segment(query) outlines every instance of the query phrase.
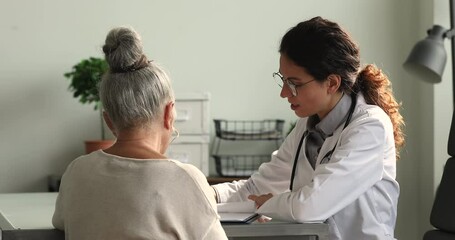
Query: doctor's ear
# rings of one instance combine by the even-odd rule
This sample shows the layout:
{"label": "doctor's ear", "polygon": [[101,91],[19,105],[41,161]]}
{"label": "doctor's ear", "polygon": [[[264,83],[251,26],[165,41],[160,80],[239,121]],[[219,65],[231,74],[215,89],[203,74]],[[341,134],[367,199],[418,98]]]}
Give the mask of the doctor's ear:
{"label": "doctor's ear", "polygon": [[341,83],[341,78],[339,75],[335,74],[330,74],[327,78],[327,93],[329,94],[333,94],[337,92],[340,87]]}

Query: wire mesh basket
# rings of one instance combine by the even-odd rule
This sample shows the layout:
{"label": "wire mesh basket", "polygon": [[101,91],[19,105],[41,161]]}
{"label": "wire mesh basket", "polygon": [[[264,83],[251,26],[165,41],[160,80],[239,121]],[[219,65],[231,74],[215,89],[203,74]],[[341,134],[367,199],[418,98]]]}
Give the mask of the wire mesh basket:
{"label": "wire mesh basket", "polygon": [[[212,150],[212,155],[215,161],[216,170],[219,175],[223,177],[247,177],[254,173],[258,169],[261,164],[270,160],[270,154],[252,154],[253,149],[250,141],[266,140],[275,142],[277,149],[283,138],[283,132],[284,120],[278,119],[252,120],[232,120],[214,119],[216,138],[215,138]],[[248,149],[248,154],[241,153],[234,150],[231,154],[220,154],[220,145],[223,140],[226,140],[231,143],[231,151],[232,149],[232,145],[236,145],[231,141],[245,141],[241,150]]]}
{"label": "wire mesh basket", "polygon": [[216,170],[220,177],[248,177],[258,170],[259,166],[264,162],[270,161],[270,155],[213,155],[216,165]]}
{"label": "wire mesh basket", "polygon": [[278,119],[269,119],[256,121],[238,120],[228,120],[214,119],[216,135],[218,138],[226,140],[279,140],[283,138],[283,130],[284,120]]}

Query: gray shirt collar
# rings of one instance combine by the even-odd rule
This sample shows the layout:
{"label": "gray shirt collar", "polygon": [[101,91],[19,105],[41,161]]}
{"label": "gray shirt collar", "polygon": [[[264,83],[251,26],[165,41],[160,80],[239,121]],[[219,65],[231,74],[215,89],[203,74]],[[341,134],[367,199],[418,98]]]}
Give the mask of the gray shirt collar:
{"label": "gray shirt collar", "polygon": [[310,132],[314,131],[318,132],[322,135],[324,139],[332,135],[335,130],[342,124],[343,124],[347,117],[352,100],[348,94],[344,94],[340,100],[334,108],[329,112],[325,118],[321,122],[316,114],[309,117],[307,124],[307,128]]}

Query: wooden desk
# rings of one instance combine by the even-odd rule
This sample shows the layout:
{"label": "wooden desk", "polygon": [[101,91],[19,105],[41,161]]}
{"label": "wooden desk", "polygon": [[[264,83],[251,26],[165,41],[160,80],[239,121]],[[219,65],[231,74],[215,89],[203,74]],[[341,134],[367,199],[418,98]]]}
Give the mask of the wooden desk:
{"label": "wooden desk", "polygon": [[236,181],[245,179],[249,179],[247,178],[229,177],[223,177],[213,176],[209,176],[208,178],[207,176],[207,180],[210,186],[211,185],[212,185],[220,183]]}
{"label": "wooden desk", "polygon": [[[17,193],[15,194],[0,194],[0,240],[40,240],[44,239],[49,240],[64,240],[64,232],[54,229],[51,222],[57,193]],[[246,240],[261,239],[274,240],[309,239],[328,240],[328,224],[324,223],[305,223],[301,224],[275,221],[263,224],[262,223],[242,224],[223,224],[223,227],[229,239],[234,240]]]}
{"label": "wooden desk", "polygon": [[[212,185],[220,183],[236,181],[244,179],[249,179],[246,177],[242,178],[234,177],[224,177],[214,176],[211,176],[207,177],[207,180],[210,185]],[[49,176],[48,177],[48,188],[49,192],[58,192],[59,186],[60,186],[61,176],[57,175],[51,175]]]}

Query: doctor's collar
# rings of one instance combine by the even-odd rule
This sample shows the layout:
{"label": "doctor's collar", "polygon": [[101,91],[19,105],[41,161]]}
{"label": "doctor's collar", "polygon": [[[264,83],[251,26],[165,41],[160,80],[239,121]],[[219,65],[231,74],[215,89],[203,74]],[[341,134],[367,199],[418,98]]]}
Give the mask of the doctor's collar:
{"label": "doctor's collar", "polygon": [[344,123],[347,117],[351,103],[352,102],[351,98],[348,94],[344,94],[340,100],[334,108],[333,108],[321,121],[317,115],[313,115],[308,118],[307,125],[307,130],[310,132],[317,132],[321,134],[324,138],[330,137],[333,133],[340,125]]}

